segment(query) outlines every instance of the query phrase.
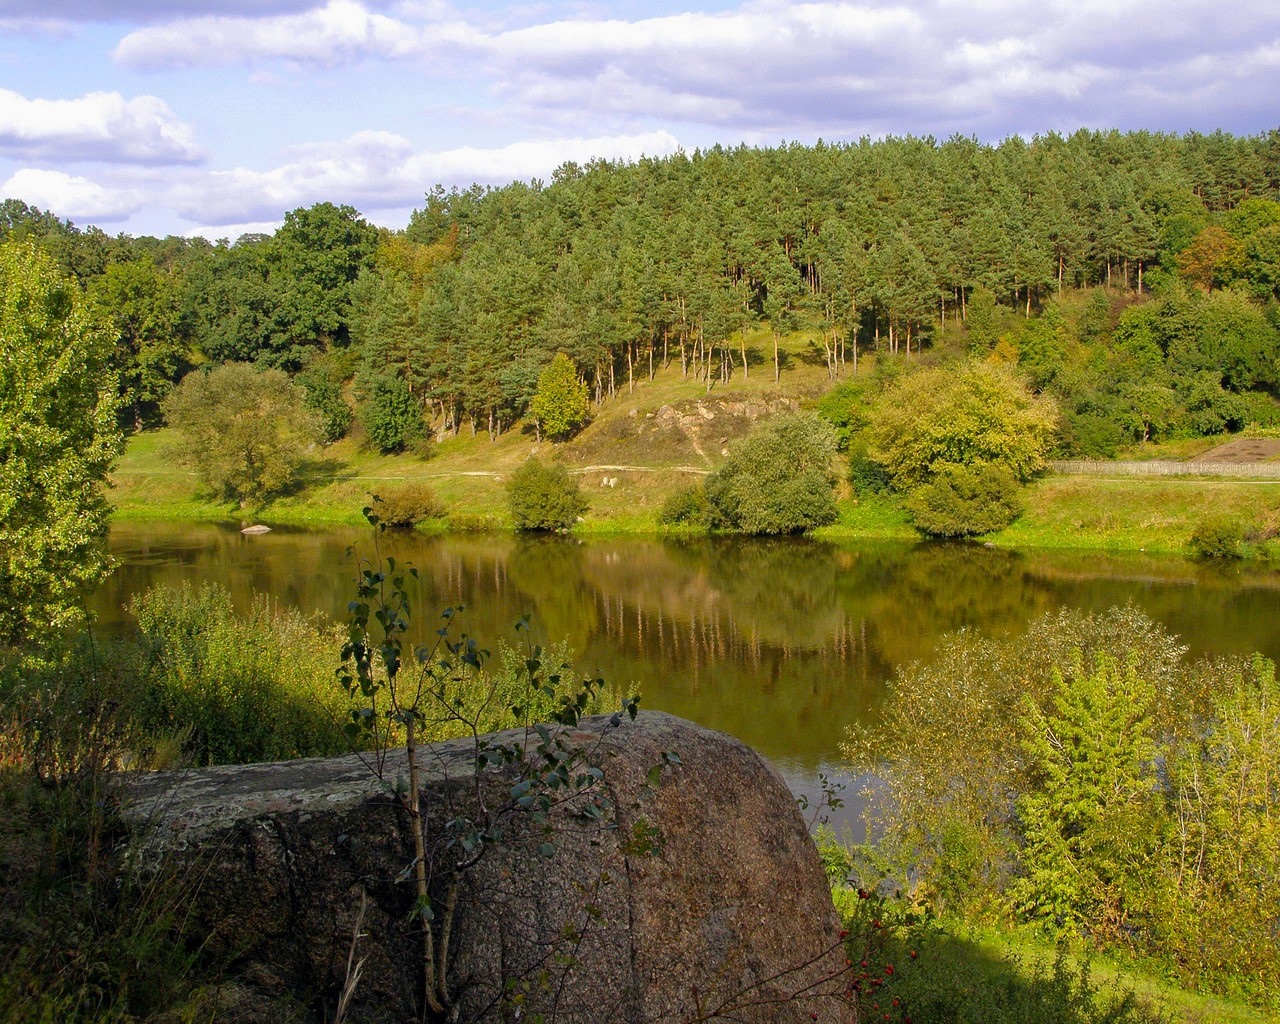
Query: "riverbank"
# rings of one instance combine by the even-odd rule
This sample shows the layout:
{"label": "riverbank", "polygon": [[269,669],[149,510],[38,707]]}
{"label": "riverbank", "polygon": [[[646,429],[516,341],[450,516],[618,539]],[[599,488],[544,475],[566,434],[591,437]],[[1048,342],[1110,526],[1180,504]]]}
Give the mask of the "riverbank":
{"label": "riverbank", "polygon": [[[410,455],[380,456],[362,450],[350,439],[331,446],[312,465],[296,493],[276,499],[262,509],[248,510],[202,498],[195,475],[175,467],[168,451],[173,439],[166,429],[132,436],[112,478],[111,500],[118,518],[262,522],[270,524],[362,524],[361,509],[374,493],[409,483],[427,483],[439,497],[447,515],[420,528],[430,531],[512,530],[502,481],[536,446],[514,432],[492,442],[485,436],[449,439],[430,460]],[[1013,525],[982,540],[1003,548],[1183,554],[1192,533],[1205,518],[1226,516],[1263,533],[1280,528],[1280,481],[1158,477],[1050,476],[1035,481],[1025,490],[1026,512]],[[626,462],[582,462],[599,451],[575,452],[570,448],[563,453],[592,505],[575,532],[590,536],[680,533],[659,525],[657,514],[665,497],[708,471],[697,465]],[[904,510],[889,496],[845,497],[839,502],[840,520],[815,534],[823,539],[921,540]],[[1273,538],[1256,545],[1259,556],[1280,561],[1280,542]]]}

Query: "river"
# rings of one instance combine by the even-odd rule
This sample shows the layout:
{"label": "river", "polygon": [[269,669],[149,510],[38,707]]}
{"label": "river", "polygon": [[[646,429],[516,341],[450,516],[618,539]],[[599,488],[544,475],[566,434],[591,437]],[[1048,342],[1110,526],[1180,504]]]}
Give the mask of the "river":
{"label": "river", "polygon": [[[803,540],[622,538],[602,540],[479,534],[435,537],[389,532],[382,539],[384,551],[418,567],[422,589],[415,606],[427,636],[443,607],[464,604],[458,628],[493,648],[501,638],[515,641],[514,622],[527,615],[537,642],[568,640],[580,670],[642,694],[642,707],[665,710],[737,736],[771,758],[798,792],[813,792],[818,771],[840,776],[838,747],[849,724],[874,717],[895,667],[928,657],[939,635],[965,626],[993,636],[1023,631],[1035,617],[1065,607],[1099,611],[1130,601],[1180,637],[1192,655],[1261,653],[1280,659],[1280,571],[1256,566],[1207,567],[1167,557],[1012,552],[967,544],[878,545],[831,543]],[[109,546],[121,566],[95,598],[99,621],[105,631],[127,629],[129,596],[156,584],[219,582],[244,607],[258,591],[310,613],[342,619],[356,569],[346,549],[374,553],[368,528],[278,529],[248,537],[232,525],[126,521],[113,524]]]}

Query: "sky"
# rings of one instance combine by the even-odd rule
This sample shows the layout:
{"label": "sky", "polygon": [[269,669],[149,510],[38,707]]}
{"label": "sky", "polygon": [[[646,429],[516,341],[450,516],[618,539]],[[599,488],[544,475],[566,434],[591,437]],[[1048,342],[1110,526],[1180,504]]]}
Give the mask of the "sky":
{"label": "sky", "polygon": [[892,135],[972,136],[986,142],[1078,128],[1255,134],[1280,126],[1280,4],[1273,0],[872,0],[803,3],[751,0],[484,3],[468,0],[0,0],[0,197],[15,198],[108,233],[204,235],[213,239],[275,229],[288,210],[322,201],[351,204],[373,223],[400,228],[436,182],[448,187],[549,178],[564,162],[659,156],[715,145],[857,140]]}

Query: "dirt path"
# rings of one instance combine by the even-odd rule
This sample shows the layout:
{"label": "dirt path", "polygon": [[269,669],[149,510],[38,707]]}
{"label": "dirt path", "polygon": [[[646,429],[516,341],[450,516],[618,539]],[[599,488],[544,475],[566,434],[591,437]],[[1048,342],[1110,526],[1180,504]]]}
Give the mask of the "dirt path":
{"label": "dirt path", "polygon": [[1238,464],[1280,461],[1280,438],[1244,438],[1231,441],[1203,453],[1187,461]]}

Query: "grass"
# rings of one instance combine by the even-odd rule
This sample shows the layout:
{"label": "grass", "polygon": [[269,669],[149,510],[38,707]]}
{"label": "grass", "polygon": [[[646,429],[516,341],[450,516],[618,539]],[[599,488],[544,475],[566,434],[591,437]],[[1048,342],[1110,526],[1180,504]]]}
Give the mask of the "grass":
{"label": "grass", "polygon": [[[990,539],[999,546],[1015,548],[1076,549],[1182,554],[1196,525],[1208,515],[1235,517],[1248,526],[1274,527],[1280,514],[1280,481],[1258,481],[1152,478],[1050,477],[1034,482],[1027,490],[1027,511],[1020,519]],[[1271,539],[1260,545],[1263,557],[1280,558],[1280,544]]]}
{"label": "grass", "polygon": [[[1131,991],[1141,1001],[1175,1024],[1269,1024],[1275,1020],[1271,1014],[1242,1002],[1188,991],[1163,980],[1156,971],[1140,963],[1126,963],[1100,955],[1091,955],[1087,961],[1091,978],[1101,989],[1120,992]],[[1026,985],[1053,967],[1058,948],[1039,935],[1024,929],[999,929],[953,921],[942,925],[951,956],[977,963],[999,964],[1011,969]],[[1079,952],[1066,954],[1066,964],[1076,972],[1085,964]]]}

